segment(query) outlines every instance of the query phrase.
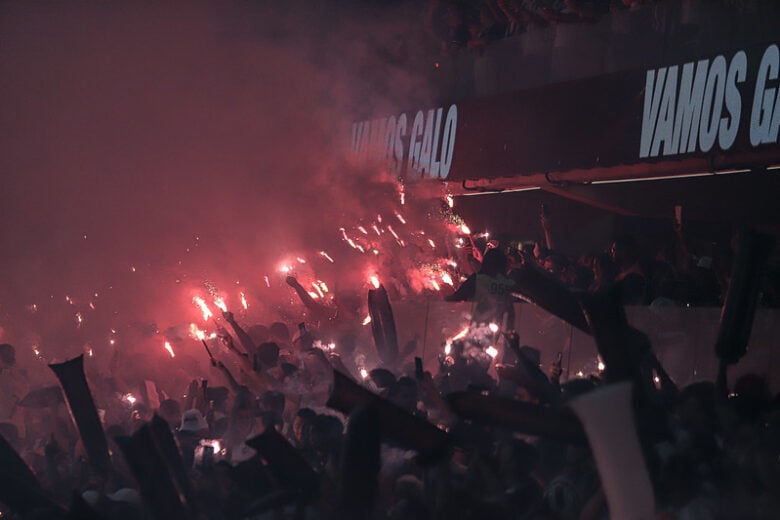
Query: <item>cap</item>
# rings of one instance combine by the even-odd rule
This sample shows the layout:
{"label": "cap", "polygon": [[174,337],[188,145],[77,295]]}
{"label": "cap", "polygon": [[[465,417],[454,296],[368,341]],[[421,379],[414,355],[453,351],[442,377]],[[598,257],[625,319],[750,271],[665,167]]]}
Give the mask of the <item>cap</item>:
{"label": "cap", "polygon": [[195,432],[203,430],[206,430],[210,427],[200,411],[196,409],[192,409],[184,412],[179,430],[181,432]]}

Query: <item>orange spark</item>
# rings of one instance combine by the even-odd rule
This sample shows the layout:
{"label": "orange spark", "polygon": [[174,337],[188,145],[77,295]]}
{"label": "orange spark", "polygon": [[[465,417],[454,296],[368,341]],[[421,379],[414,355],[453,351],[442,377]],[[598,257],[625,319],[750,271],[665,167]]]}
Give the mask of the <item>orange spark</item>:
{"label": "orange spark", "polygon": [[387,228],[389,232],[393,235],[396,240],[400,240],[398,236],[394,230],[393,230],[392,226],[388,225]]}

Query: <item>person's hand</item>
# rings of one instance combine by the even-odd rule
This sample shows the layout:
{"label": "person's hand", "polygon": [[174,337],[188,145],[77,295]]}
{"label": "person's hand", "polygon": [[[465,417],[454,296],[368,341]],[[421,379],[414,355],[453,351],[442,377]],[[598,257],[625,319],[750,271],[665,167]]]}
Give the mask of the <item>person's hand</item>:
{"label": "person's hand", "polygon": [[198,381],[194,379],[190,382],[187,393],[188,398],[189,397],[195,396],[198,391],[199,387]]}
{"label": "person's hand", "polygon": [[298,284],[297,279],[293,276],[287,276],[285,280],[287,284],[291,286],[291,287],[295,287],[299,285]]}
{"label": "person's hand", "polygon": [[550,367],[549,376],[552,381],[558,381],[562,374],[562,367],[560,363],[553,363]]}
{"label": "person's hand", "polygon": [[222,315],[225,320],[229,323],[233,323],[234,321],[234,315],[232,312],[228,311],[223,311]]}

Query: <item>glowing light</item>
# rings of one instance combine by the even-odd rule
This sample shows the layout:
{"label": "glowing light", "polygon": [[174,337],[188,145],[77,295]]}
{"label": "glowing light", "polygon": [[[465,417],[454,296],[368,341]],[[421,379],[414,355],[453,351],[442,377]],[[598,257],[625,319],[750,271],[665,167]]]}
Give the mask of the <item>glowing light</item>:
{"label": "glowing light", "polygon": [[324,298],[324,293],[316,282],[313,282],[312,285],[319,295],[319,296]]}
{"label": "glowing light", "polygon": [[208,446],[212,448],[214,453],[220,453],[222,448],[221,447],[220,441],[216,439],[203,439],[205,440],[201,440],[201,445]]}
{"label": "glowing light", "polygon": [[203,316],[203,320],[206,321],[212,317],[213,317],[213,314],[203,299],[199,297],[194,297],[193,302],[198,306],[201,311]]}
{"label": "glowing light", "polygon": [[371,316],[369,315],[370,316],[366,316],[362,322],[362,325],[365,326],[371,323]]}
{"label": "glowing light", "polygon": [[605,366],[603,362],[599,361],[598,364],[598,369],[599,371],[603,371],[605,368]]}
{"label": "glowing light", "polygon": [[448,194],[447,196],[446,194],[446,201],[450,209],[454,207],[454,198],[453,196]]}
{"label": "glowing light", "polygon": [[246,310],[248,309],[248,305],[247,300],[244,293],[243,292],[239,292],[240,296],[241,303],[245,311]]}
{"label": "glowing light", "polygon": [[319,255],[327,259],[329,262],[334,263],[334,261],[325,251],[321,251],[320,250]]}
{"label": "glowing light", "polygon": [[347,241],[348,239],[345,229],[342,227],[343,228],[339,228],[340,233],[341,232],[343,240]]}
{"label": "glowing light", "polygon": [[95,310],[95,306],[93,302],[90,302],[89,305],[90,309]]}
{"label": "glowing light", "polygon": [[375,289],[379,289],[380,285],[380,281],[376,275],[371,275],[369,278],[369,282]]}
{"label": "glowing light", "polygon": [[395,215],[397,218],[401,223],[402,224],[406,224],[406,220],[404,218],[400,213],[396,212],[395,211]]}
{"label": "glowing light", "polygon": [[336,344],[333,342],[329,342],[327,346],[329,350],[333,351],[336,348]]}
{"label": "glowing light", "polygon": [[382,218],[381,214],[378,214],[377,216],[377,220],[381,225],[382,221]]}
{"label": "glowing light", "polygon": [[89,348],[88,346],[87,351],[89,357],[93,357],[93,350],[90,346]]}
{"label": "glowing light", "polygon": [[485,351],[490,357],[495,359],[495,358],[498,354],[498,350],[493,347],[494,346],[489,346]]}
{"label": "glowing light", "polygon": [[33,344],[32,349],[35,355],[39,358],[41,357],[41,354],[39,350],[38,345],[34,345]]}
{"label": "glowing light", "polygon": [[346,238],[347,243],[354,249],[357,249],[358,247],[355,243],[351,238]]}
{"label": "glowing light", "polygon": [[360,370],[360,374],[363,380],[365,380],[368,378],[369,374],[369,373],[365,368],[361,368]]}
{"label": "glowing light", "polygon": [[310,291],[308,291],[309,296],[313,298],[314,299],[318,299],[319,297],[319,296],[316,292]]}
{"label": "glowing light", "polygon": [[164,347],[170,355],[172,359],[175,357],[175,354],[171,345],[168,341],[165,341],[164,343]]}
{"label": "glowing light", "polygon": [[131,266],[131,271],[134,272],[136,272],[136,268],[133,266],[132,268]]}
{"label": "glowing light", "polygon": [[441,276],[443,282],[448,285],[453,286],[454,286],[453,280],[449,274],[449,273],[444,272]]}
{"label": "glowing light", "polygon": [[225,302],[223,298],[219,297],[215,297],[213,303],[223,312],[227,312],[227,307]]}
{"label": "glowing light", "polygon": [[202,340],[204,340],[206,336],[205,332],[199,329],[196,324],[192,323],[191,323],[189,327],[190,335],[193,339]]}
{"label": "glowing light", "polygon": [[431,247],[435,249],[437,247],[432,239],[428,239],[428,242]]}
{"label": "glowing light", "polygon": [[320,280],[319,279],[318,283],[321,289],[325,292],[329,292],[328,285],[327,287],[326,283]]}
{"label": "glowing light", "polygon": [[356,248],[357,249],[362,253],[365,253],[365,249],[360,245],[357,245]]}
{"label": "glowing light", "polygon": [[456,335],[449,341],[457,341],[464,338],[468,333],[471,327],[467,326]]}
{"label": "glowing light", "polygon": [[300,257],[297,257],[296,260],[301,264],[306,264],[306,260]]}
{"label": "glowing light", "polygon": [[373,223],[372,228],[378,236],[381,236],[381,232],[379,228],[375,223],[374,225]]}
{"label": "glowing light", "polygon": [[388,225],[387,228],[388,230],[393,236],[396,240],[400,240],[399,236],[396,233],[393,229],[392,226]]}
{"label": "glowing light", "polygon": [[114,344],[115,346],[115,341],[114,339],[110,339],[109,342],[109,344],[113,346]]}
{"label": "glowing light", "polygon": [[79,327],[80,326],[83,324],[83,317],[81,313],[79,312],[77,312],[75,316]]}
{"label": "glowing light", "polygon": [[30,312],[34,313],[38,311],[38,307],[37,304],[33,304],[28,307],[28,308],[30,311]]}
{"label": "glowing light", "polygon": [[130,404],[130,405],[134,405],[137,401],[136,397],[131,394],[132,393],[128,393],[123,396],[122,400]]}
{"label": "glowing light", "polygon": [[579,377],[584,377],[584,373],[581,371],[579,371],[575,374]]}
{"label": "glowing light", "polygon": [[499,330],[499,326],[495,323],[490,323],[488,327],[489,327],[490,331],[495,334]]}
{"label": "glowing light", "polygon": [[445,355],[450,355],[452,346],[452,343],[448,341],[445,345],[444,350]]}
{"label": "glowing light", "polygon": [[470,235],[471,233],[471,231],[469,227],[465,224],[464,224],[460,226],[460,228],[461,232],[466,235]]}
{"label": "glowing light", "polygon": [[657,376],[654,377],[654,381],[656,384],[660,383],[660,378]]}
{"label": "glowing light", "polygon": [[375,249],[373,249],[372,252],[375,256],[378,256],[379,254],[379,250]]}
{"label": "glowing light", "polygon": [[362,233],[366,235],[368,235],[368,233],[366,229],[362,226],[358,226],[358,228],[357,229]]}
{"label": "glowing light", "polygon": [[434,290],[439,291],[442,289],[436,280],[431,280],[431,285],[433,286]]}
{"label": "glowing light", "polygon": [[288,265],[282,265],[279,270],[280,272],[285,273],[285,274],[290,272],[292,269],[292,267]]}
{"label": "glowing light", "polygon": [[269,288],[271,287],[270,282],[269,276],[267,275],[264,276],[264,281],[267,287]]}

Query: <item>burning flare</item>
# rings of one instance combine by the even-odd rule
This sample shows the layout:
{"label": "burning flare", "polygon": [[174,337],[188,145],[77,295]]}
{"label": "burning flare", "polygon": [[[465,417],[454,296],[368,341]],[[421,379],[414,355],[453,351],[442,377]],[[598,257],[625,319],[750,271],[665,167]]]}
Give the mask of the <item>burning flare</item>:
{"label": "burning flare", "polygon": [[379,289],[380,285],[380,283],[379,278],[375,275],[371,275],[369,278],[369,282],[375,289]]}
{"label": "burning flare", "polygon": [[206,336],[205,332],[199,329],[196,324],[192,323],[191,323],[189,328],[190,332],[190,336],[194,339],[201,340],[205,340]]}
{"label": "burning flare", "polygon": [[203,316],[203,320],[206,321],[213,317],[213,314],[203,299],[199,297],[193,298],[193,302],[199,307],[201,311]]}
{"label": "burning flare", "polygon": [[164,347],[170,355],[172,359],[175,357],[175,354],[171,345],[168,341],[165,341],[164,343]]}
{"label": "burning flare", "polygon": [[223,312],[227,312],[227,307],[225,302],[223,298],[221,297],[215,297],[213,303]]}

